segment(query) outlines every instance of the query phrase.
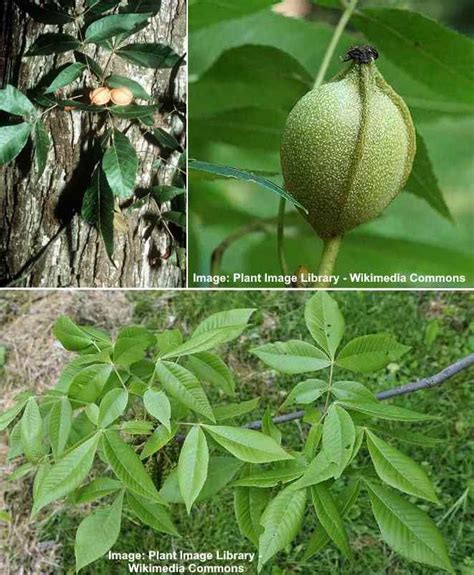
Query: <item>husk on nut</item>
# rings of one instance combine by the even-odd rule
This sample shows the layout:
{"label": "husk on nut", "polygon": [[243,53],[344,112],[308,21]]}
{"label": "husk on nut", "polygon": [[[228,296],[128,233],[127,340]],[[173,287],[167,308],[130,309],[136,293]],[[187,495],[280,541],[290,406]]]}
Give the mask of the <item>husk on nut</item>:
{"label": "husk on nut", "polygon": [[97,105],[104,105],[109,102],[111,98],[111,94],[110,90],[106,87],[100,87],[95,89],[90,92],[90,100],[92,104]]}
{"label": "husk on nut", "polygon": [[411,171],[416,149],[416,136],[410,113],[403,99],[387,84],[374,63],[379,54],[373,47],[363,46],[350,48],[345,60],[351,60],[350,66],[331,81],[309,92],[300,100],[289,114],[282,138],[281,149],[281,162],[286,189],[309,211],[305,216],[318,235],[323,238],[336,237],[357,226],[378,216],[403,188]]}
{"label": "husk on nut", "polygon": [[120,88],[115,88],[111,90],[111,99],[114,104],[124,106],[128,105],[134,100],[133,94],[128,88],[124,87],[118,87]]}

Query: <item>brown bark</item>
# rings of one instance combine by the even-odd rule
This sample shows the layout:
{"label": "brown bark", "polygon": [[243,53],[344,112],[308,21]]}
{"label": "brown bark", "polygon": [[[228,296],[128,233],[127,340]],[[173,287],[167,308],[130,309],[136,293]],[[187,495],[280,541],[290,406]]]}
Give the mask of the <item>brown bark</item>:
{"label": "brown bark", "polygon": [[[43,118],[53,143],[44,174],[37,180],[33,157],[33,147],[29,144],[16,160],[3,168],[0,177],[0,285],[39,287],[178,287],[184,284],[184,273],[181,258],[184,235],[178,228],[170,226],[174,237],[173,242],[163,223],[158,223],[159,209],[151,198],[139,203],[121,202],[121,220],[127,223],[126,230],[115,229],[114,267],[109,261],[97,231],[79,218],[81,201],[96,162],[91,144],[104,130],[103,124],[92,114],[77,111],[67,112],[56,109]],[[23,55],[39,34],[59,29],[35,22],[18,9],[13,0],[4,0],[3,6],[0,69],[2,86],[9,83],[24,91],[34,87],[45,74],[59,66],[73,61],[72,53],[27,58]],[[129,65],[119,58],[113,58],[110,72],[130,77],[141,83],[154,96],[167,102],[156,118],[156,125],[173,134],[185,147],[185,124],[182,120],[185,106],[186,74],[182,65],[173,83],[170,69],[156,70]],[[156,42],[168,44],[181,56],[185,51],[186,17],[185,0],[162,0],[161,9],[149,26],[132,37],[132,42]],[[165,153],[145,140],[137,126],[132,126],[126,133],[139,154],[140,164],[137,190],[146,189],[153,185],[170,185],[180,152]],[[89,45],[87,53],[104,66],[109,53]],[[95,84],[87,71],[83,83],[73,85],[82,90]],[[62,26],[61,32],[78,35],[73,23]],[[115,125],[121,129],[126,128],[131,122],[119,119]],[[151,167],[162,154],[163,159],[158,170]],[[76,6],[81,9],[84,0],[76,0]],[[182,113],[169,113],[178,108]],[[63,97],[69,92],[64,88]]]}

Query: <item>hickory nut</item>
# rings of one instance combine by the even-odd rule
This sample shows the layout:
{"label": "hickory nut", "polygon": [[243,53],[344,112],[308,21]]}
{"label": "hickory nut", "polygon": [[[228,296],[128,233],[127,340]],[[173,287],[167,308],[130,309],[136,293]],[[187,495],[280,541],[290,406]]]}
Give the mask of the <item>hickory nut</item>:
{"label": "hickory nut", "polygon": [[403,99],[387,84],[374,63],[379,54],[373,47],[363,46],[350,48],[345,60],[351,60],[350,66],[331,81],[309,92],[300,100],[289,114],[282,138],[281,149],[281,161],[286,189],[309,211],[305,216],[318,235],[323,238],[336,237],[353,228],[378,216],[403,188],[411,171],[416,149],[416,136],[410,113]]}
{"label": "hickory nut", "polygon": [[111,90],[111,99],[114,104],[124,106],[129,105],[133,100],[133,94],[128,88],[124,87],[116,88]]}
{"label": "hickory nut", "polygon": [[92,104],[99,105],[104,105],[109,102],[111,98],[111,94],[110,90],[106,87],[100,87],[93,90],[90,94],[90,99]]}

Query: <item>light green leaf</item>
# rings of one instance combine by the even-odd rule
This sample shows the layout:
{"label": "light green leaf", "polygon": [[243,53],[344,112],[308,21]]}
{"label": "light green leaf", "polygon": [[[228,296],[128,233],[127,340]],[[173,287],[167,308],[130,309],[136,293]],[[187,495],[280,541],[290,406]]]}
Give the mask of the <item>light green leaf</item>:
{"label": "light green leaf", "polygon": [[324,351],[332,358],[333,358],[343,336],[345,327],[344,319],[335,300],[325,292],[319,291],[308,300],[305,307],[305,322],[313,338]]}
{"label": "light green leaf", "polygon": [[154,503],[128,492],[127,495],[127,503],[131,509],[142,523],[151,527],[156,531],[165,533],[179,537],[179,533],[173,522],[171,517],[166,508],[161,505]]}
{"label": "light green leaf", "polygon": [[334,476],[336,479],[341,475],[351,459],[356,436],[354,424],[350,415],[339,405],[332,404],[329,409],[323,425],[322,447],[328,460],[332,462],[336,465]]}
{"label": "light green leaf", "polygon": [[0,165],[6,164],[12,160],[22,151],[28,140],[33,126],[27,122],[23,122],[23,123],[1,127],[0,128]]}
{"label": "light green leaf", "polygon": [[413,460],[375,435],[372,431],[366,430],[367,438],[367,444],[372,461],[378,476],[387,484],[408,494],[423,498],[438,504],[440,504],[431,482],[424,470]]}
{"label": "light green leaf", "polygon": [[194,160],[193,159],[189,161],[189,168],[215,174],[221,177],[231,178],[243,181],[252,182],[272,192],[288,201],[292,204],[306,212],[306,208],[285,190],[273,182],[273,181],[253,173],[236,168],[227,166]]}
{"label": "light green leaf", "polygon": [[83,481],[91,469],[97,448],[100,436],[99,434],[94,434],[91,438],[78,445],[52,466],[47,474],[41,483],[37,496],[34,501],[33,516],[37,514],[43,507],[75,490]]}
{"label": "light green leaf", "polygon": [[40,459],[44,454],[42,443],[43,431],[43,424],[39,408],[35,398],[31,397],[27,402],[21,421],[21,443],[23,451],[29,461],[35,462]]}
{"label": "light green leaf", "polygon": [[132,447],[122,440],[117,432],[110,430],[106,430],[103,435],[102,444],[105,456],[114,473],[117,477],[129,490],[138,495],[145,497],[161,504],[166,504],[159,494],[150,476]]}
{"label": "light green leaf", "polygon": [[254,12],[262,10],[278,2],[278,0],[239,0],[239,2],[221,2],[217,3],[212,0],[198,0],[200,2],[190,3],[189,10],[189,24],[192,31],[226,20],[232,20]]}
{"label": "light green leaf", "polygon": [[113,360],[116,365],[128,366],[145,358],[145,354],[147,349],[156,343],[156,339],[144,326],[128,326],[120,330],[114,346]]}
{"label": "light green leaf", "polygon": [[123,431],[129,434],[140,435],[147,435],[152,433],[154,427],[154,423],[150,421],[136,420],[130,420],[121,423],[120,428]]}
{"label": "light green leaf", "polygon": [[104,476],[102,477],[98,477],[71,494],[68,499],[74,504],[83,504],[95,501],[113,493],[124,486],[121,482],[111,478]]}
{"label": "light green leaf", "polygon": [[0,414],[0,432],[5,430],[15,419],[21,412],[26,404],[28,400],[22,400]]}
{"label": "light green leaf", "polygon": [[180,365],[166,361],[157,361],[155,368],[156,376],[168,395],[172,396],[185,406],[213,421],[215,420],[211,405],[204,391],[198,381],[192,373]]}
{"label": "light green leaf", "polygon": [[235,395],[235,383],[232,374],[227,366],[221,358],[215,354],[210,352],[203,352],[189,356],[187,360],[187,366],[196,376],[200,381],[209,383],[221,389],[229,395]]}
{"label": "light green leaf", "polygon": [[0,90],[0,110],[4,111],[10,114],[26,117],[35,116],[37,112],[36,109],[30,100],[18,89],[11,85],[7,84],[4,89]]}
{"label": "light green leaf", "polygon": [[270,494],[268,490],[249,487],[237,487],[234,491],[234,510],[238,526],[241,534],[252,542],[257,548],[259,539],[263,529],[260,523],[261,516],[268,503]]}
{"label": "light green leaf", "polygon": [[109,337],[102,332],[93,328],[82,326],[77,326],[71,319],[66,316],[61,316],[55,321],[53,328],[53,333],[65,348],[70,351],[85,351],[96,344],[101,350],[111,345]]}
{"label": "light green leaf", "polygon": [[177,426],[174,424],[172,424],[170,433],[163,425],[159,426],[153,433],[146,442],[140,455],[140,459],[145,459],[149,457],[158,451],[173,439],[176,434],[177,430]]}
{"label": "light green leaf", "polygon": [[10,514],[7,512],[3,510],[0,510],[0,522],[11,523],[12,519]]}
{"label": "light green leaf", "polygon": [[384,540],[391,548],[402,556],[408,559],[443,569],[453,574],[455,573],[450,561],[444,539],[432,519],[418,508],[387,488],[365,481],[368,489],[374,515]]}
{"label": "light green leaf", "polygon": [[311,344],[297,340],[291,340],[287,342],[278,342],[261,346],[250,350],[250,352],[258,356],[264,363],[277,370],[283,373],[292,374],[298,374],[313,371],[317,371],[328,367],[331,363],[330,359],[320,350]]}
{"label": "light green leaf", "polygon": [[167,68],[171,68],[179,61],[179,56],[173,51],[171,47],[163,44],[155,43],[133,43],[122,47],[116,52],[119,56],[131,63],[140,66],[158,69]]}
{"label": "light green leaf", "polygon": [[181,493],[189,515],[192,506],[202,489],[206,480],[208,472],[209,454],[206,438],[204,433],[198,426],[194,426],[186,437],[185,441],[181,450],[178,463],[178,480]]}
{"label": "light green leaf", "polygon": [[96,401],[100,396],[104,388],[106,383],[113,371],[113,366],[109,364],[96,364],[84,368],[75,376],[71,382],[68,393],[69,397],[78,401],[85,403],[91,403]]}
{"label": "light green leaf", "polygon": [[171,406],[167,396],[164,392],[153,389],[148,389],[143,396],[144,407],[149,414],[163,424],[168,431],[171,431],[171,425],[170,421],[171,415]]}
{"label": "light green leaf", "polygon": [[398,359],[410,349],[409,347],[398,343],[391,334],[381,333],[383,334],[375,334],[358,337],[349,342],[341,351],[337,357],[336,362],[340,367],[363,373],[367,373],[381,369]]}
{"label": "light green leaf", "polygon": [[132,93],[134,97],[140,99],[151,100],[152,98],[141,85],[137,82],[125,76],[118,75],[116,74],[112,74],[107,77],[105,81],[106,85],[110,88],[116,88],[127,87]]}
{"label": "light green leaf", "polygon": [[48,55],[62,53],[80,48],[81,44],[79,40],[72,36],[67,34],[57,33],[46,33],[38,37],[25,54],[27,56],[33,56]]}
{"label": "light green leaf", "polygon": [[327,382],[315,379],[310,379],[298,383],[291,391],[281,406],[280,409],[296,404],[299,405],[306,405],[311,404],[314,402],[326,392],[328,388]]}
{"label": "light green leaf", "polygon": [[241,460],[253,463],[262,463],[288,459],[292,459],[292,456],[282,449],[280,445],[272,438],[256,431],[252,430],[232,427],[203,425],[202,427],[223,447],[233,455]]}
{"label": "light green leaf", "polygon": [[375,395],[366,387],[361,383],[350,381],[337,381],[332,383],[331,390],[332,394],[339,400],[361,401],[366,402],[377,401]]}
{"label": "light green leaf", "polygon": [[305,467],[301,461],[296,460],[294,461],[287,461],[279,462],[270,469],[251,471],[244,476],[233,482],[233,486],[243,486],[265,488],[276,486],[280,483],[287,483],[301,476],[305,472]]}
{"label": "light green leaf", "polygon": [[254,399],[239,403],[235,403],[223,405],[214,408],[214,413],[216,421],[220,422],[237,417],[244,415],[256,409],[261,398],[254,398]]}
{"label": "light green leaf", "polygon": [[299,532],[302,523],[306,502],[306,490],[294,490],[291,485],[278,494],[268,505],[262,515],[260,522],[264,529],[259,539],[259,551],[258,572],[262,570],[264,564],[269,560],[277,553],[289,545]]}
{"label": "light green leaf", "polygon": [[105,153],[102,162],[102,166],[108,182],[115,196],[121,198],[126,198],[132,195],[135,185],[138,166],[138,160],[137,153],[127,137],[117,129],[114,129],[113,134],[112,143]]}
{"label": "light green leaf", "polygon": [[43,173],[46,166],[47,159],[48,153],[51,143],[50,139],[43,122],[39,119],[37,119],[35,125],[35,133],[34,137],[35,145],[35,153],[37,172],[37,177],[40,178]]}
{"label": "light green leaf", "polygon": [[76,567],[76,572],[105,555],[113,546],[117,540],[120,533],[123,501],[124,494],[122,491],[110,506],[96,509],[81,522],[76,533],[75,547]]}
{"label": "light green leaf", "polygon": [[177,329],[167,330],[161,333],[156,334],[156,339],[159,351],[161,356],[178,347],[183,343],[183,337],[181,331]]}
{"label": "light green leaf", "polygon": [[311,487],[311,493],[314,508],[319,521],[328,535],[344,555],[348,558],[352,558],[352,553],[350,547],[348,537],[342,519],[341,515],[326,484],[320,483]]}
{"label": "light green leaf", "polygon": [[52,93],[59,89],[64,87],[70,84],[80,77],[85,69],[86,69],[86,65],[80,62],[76,62],[69,65],[60,71],[45,92],[45,94]]}
{"label": "light green leaf", "polygon": [[116,388],[107,392],[101,401],[98,418],[98,425],[103,428],[105,428],[112,424],[114,421],[124,413],[128,403],[128,399],[129,395],[127,389]]}
{"label": "light green leaf", "polygon": [[49,436],[54,458],[57,461],[62,455],[68,441],[72,425],[72,419],[73,411],[70,402],[66,397],[63,397],[54,403],[50,413],[48,426]]}
{"label": "light green leaf", "polygon": [[163,356],[165,358],[194,354],[208,350],[219,345],[233,340],[240,336],[247,326],[249,319],[256,309],[235,309],[230,311],[219,312],[211,315],[198,326],[188,341]]}
{"label": "light green leaf", "polygon": [[302,477],[293,484],[291,485],[296,489],[301,489],[327,480],[334,476],[338,469],[335,463],[329,460],[325,452],[324,451],[320,451],[307,468]]}
{"label": "light green leaf", "polygon": [[98,423],[99,415],[99,406],[94,403],[89,403],[86,407],[84,411],[85,414],[94,427],[97,427]]}
{"label": "light green leaf", "polygon": [[273,438],[278,444],[281,444],[281,440],[282,436],[281,432],[278,428],[273,421],[272,413],[269,407],[267,407],[262,418],[262,422],[261,429],[262,433],[268,436]]}
{"label": "light green leaf", "polygon": [[340,404],[350,410],[358,411],[367,415],[387,420],[412,422],[432,420],[437,418],[434,416],[423,414],[407,409],[381,403],[382,402],[368,402],[345,400],[341,400]]}
{"label": "light green leaf", "polygon": [[440,445],[444,440],[437,438],[427,436],[419,432],[413,430],[393,429],[394,427],[370,425],[370,429],[379,434],[386,435],[407,443],[423,447],[432,448]]}
{"label": "light green leaf", "polygon": [[129,14],[124,13],[120,14],[113,14],[94,21],[87,27],[85,34],[85,43],[97,43],[125,32],[130,32],[145,22],[151,15],[150,13],[140,14]]}

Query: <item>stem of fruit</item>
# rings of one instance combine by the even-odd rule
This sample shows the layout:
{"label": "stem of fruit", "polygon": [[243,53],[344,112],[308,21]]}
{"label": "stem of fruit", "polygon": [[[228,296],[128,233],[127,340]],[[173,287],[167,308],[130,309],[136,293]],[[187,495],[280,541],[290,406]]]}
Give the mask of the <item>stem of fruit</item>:
{"label": "stem of fruit", "polygon": [[288,266],[284,252],[284,226],[285,214],[286,200],[281,197],[279,205],[278,221],[277,226],[277,247],[278,257],[280,265],[281,270],[284,275],[289,275]]}
{"label": "stem of fruit", "polygon": [[[325,239],[320,263],[318,271],[318,276],[328,276],[332,275],[335,265],[340,246],[342,240],[342,236],[338,236],[331,238]],[[330,285],[330,282],[319,282],[316,287],[326,287]]]}

